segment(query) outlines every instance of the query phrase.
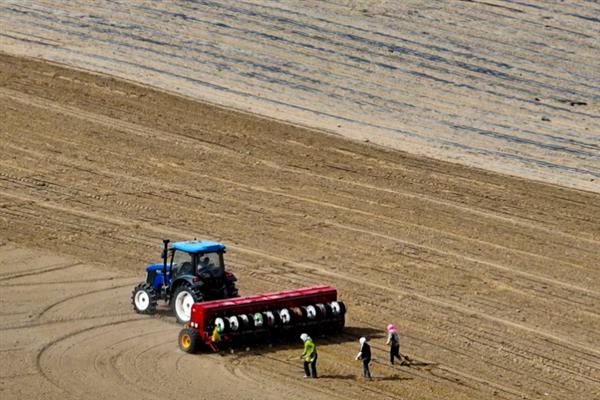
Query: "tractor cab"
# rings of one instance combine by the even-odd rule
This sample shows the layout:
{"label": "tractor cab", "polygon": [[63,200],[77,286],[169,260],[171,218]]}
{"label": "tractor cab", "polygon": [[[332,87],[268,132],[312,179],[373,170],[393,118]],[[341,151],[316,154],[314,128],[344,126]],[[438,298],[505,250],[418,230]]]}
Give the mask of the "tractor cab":
{"label": "tractor cab", "polygon": [[176,315],[179,322],[188,322],[192,304],[206,300],[216,300],[240,296],[235,285],[236,279],[234,275],[225,271],[224,260],[225,246],[219,243],[207,241],[196,241],[174,242],[169,249],[169,240],[164,240],[164,248],[162,253],[163,263],[148,266],[146,282],[138,284],[132,293],[132,303],[135,311],[144,314],[151,314],[155,313],[158,300],[162,299],[168,302]]}
{"label": "tractor cab", "polygon": [[220,243],[194,241],[174,243],[169,251],[169,264],[170,278],[174,280],[187,275],[198,277],[204,281],[221,279],[225,278],[224,259],[225,246]]}

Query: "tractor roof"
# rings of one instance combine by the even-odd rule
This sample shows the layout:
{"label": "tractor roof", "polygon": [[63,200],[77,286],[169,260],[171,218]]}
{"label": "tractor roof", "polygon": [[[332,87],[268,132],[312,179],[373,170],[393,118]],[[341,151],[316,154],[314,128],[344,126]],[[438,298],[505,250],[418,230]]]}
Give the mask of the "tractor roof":
{"label": "tractor roof", "polygon": [[214,252],[219,251],[225,249],[224,245],[219,243],[207,241],[186,241],[184,242],[175,242],[172,244],[172,248],[186,252],[190,253],[209,252]]}

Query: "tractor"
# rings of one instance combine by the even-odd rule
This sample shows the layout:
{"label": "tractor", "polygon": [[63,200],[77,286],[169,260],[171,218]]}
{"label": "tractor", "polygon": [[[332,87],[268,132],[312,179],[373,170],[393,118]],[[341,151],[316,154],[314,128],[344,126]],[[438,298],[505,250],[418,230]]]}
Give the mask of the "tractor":
{"label": "tractor", "polygon": [[164,238],[163,242],[162,263],[150,265],[146,268],[147,274],[146,281],[139,284],[134,288],[131,298],[134,310],[140,314],[156,314],[158,301],[163,300],[169,304],[179,323],[187,323],[190,319],[192,304],[208,300],[214,300],[239,297],[238,291],[235,284],[236,278],[232,273],[225,271],[224,260],[225,246],[219,243],[204,241],[195,241],[174,242],[169,249],[170,240]]}

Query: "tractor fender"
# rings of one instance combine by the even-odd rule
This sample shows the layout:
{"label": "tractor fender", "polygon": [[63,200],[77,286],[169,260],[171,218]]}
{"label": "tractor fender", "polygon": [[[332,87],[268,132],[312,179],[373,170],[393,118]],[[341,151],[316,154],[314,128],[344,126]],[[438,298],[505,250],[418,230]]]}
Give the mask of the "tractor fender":
{"label": "tractor fender", "polygon": [[237,281],[237,280],[236,276],[232,273],[227,271],[225,273],[226,280],[228,283],[232,283]]}
{"label": "tractor fender", "polygon": [[187,276],[188,275],[177,278],[174,282],[173,281],[171,288],[170,286],[170,291],[171,301],[173,295],[182,284],[186,283],[193,287],[194,288],[199,288],[204,284],[202,281],[194,282],[193,281],[194,276],[191,275]]}

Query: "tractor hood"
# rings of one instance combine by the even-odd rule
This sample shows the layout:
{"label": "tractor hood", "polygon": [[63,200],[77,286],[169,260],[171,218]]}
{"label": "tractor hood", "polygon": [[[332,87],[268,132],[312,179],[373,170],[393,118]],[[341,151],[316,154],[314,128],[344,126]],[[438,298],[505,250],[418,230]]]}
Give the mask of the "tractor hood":
{"label": "tractor hood", "polygon": [[154,264],[147,266],[146,270],[149,272],[155,271],[158,273],[162,274],[163,264],[161,263],[159,264]]}

